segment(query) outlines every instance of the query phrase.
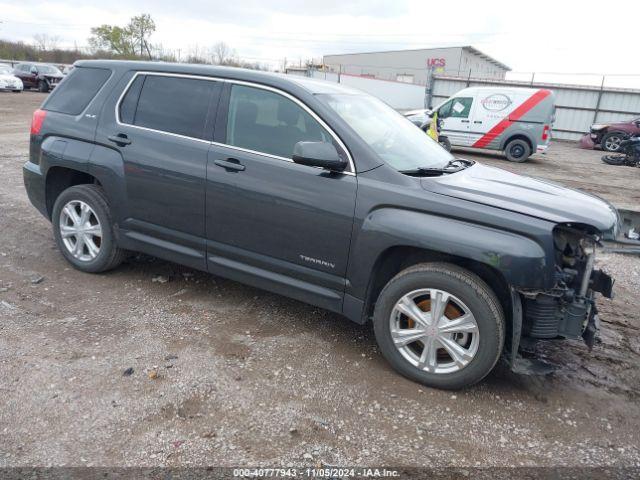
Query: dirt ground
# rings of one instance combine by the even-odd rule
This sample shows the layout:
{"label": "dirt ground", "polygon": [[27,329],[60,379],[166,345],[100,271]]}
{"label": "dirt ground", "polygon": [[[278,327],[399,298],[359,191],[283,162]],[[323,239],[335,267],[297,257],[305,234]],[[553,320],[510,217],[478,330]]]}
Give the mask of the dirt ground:
{"label": "dirt ground", "polygon": [[[136,257],[109,274],[91,275],[72,270],[56,249],[49,223],[29,204],[22,182],[22,164],[27,160],[29,118],[45,96],[32,92],[0,95],[0,466],[143,466],[244,465],[297,466],[314,464],[416,466],[640,466],[640,339],[640,257],[601,254],[598,262],[617,278],[617,297],[614,301],[598,300],[603,322],[600,342],[590,354],[581,342],[550,342],[540,348],[541,355],[561,368],[548,378],[518,377],[499,367],[481,385],[456,393],[425,388],[394,373],[378,353],[371,328],[351,323],[340,316],[276,295],[148,257]],[[640,170],[600,164],[600,153],[580,150],[569,144],[555,143],[546,156],[536,156],[523,166],[485,155],[463,155],[519,173],[543,177],[604,196],[619,206],[639,205]]]}

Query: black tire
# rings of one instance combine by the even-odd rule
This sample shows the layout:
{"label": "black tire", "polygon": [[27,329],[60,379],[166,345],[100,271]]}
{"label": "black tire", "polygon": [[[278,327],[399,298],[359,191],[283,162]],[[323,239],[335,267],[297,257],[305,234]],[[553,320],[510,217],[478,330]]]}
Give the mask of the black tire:
{"label": "black tire", "polygon": [[14,93],[22,93],[22,90],[13,90]]}
{"label": "black tire", "polygon": [[532,149],[528,142],[522,139],[514,139],[509,141],[504,150],[507,159],[512,162],[521,163],[525,162],[529,158],[532,153]]}
{"label": "black tire", "polygon": [[47,82],[43,80],[40,80],[38,83],[38,91],[42,93],[47,93],[49,90],[49,86]]}
{"label": "black tire", "polygon": [[602,157],[602,161],[607,164],[615,166],[621,166],[626,164],[627,162],[627,156],[623,154],[614,154],[612,155],[605,155]]}
{"label": "black tire", "polygon": [[443,148],[449,152],[450,152],[452,147],[448,137],[444,136],[439,136],[439,140],[438,141]]}
{"label": "black tire", "polygon": [[[110,270],[118,266],[124,259],[127,252],[117,246],[113,228],[112,219],[107,199],[101,186],[86,184],[71,187],[63,191],[56,200],[53,208],[52,217],[53,230],[56,243],[66,260],[79,270],[91,273],[97,273]],[[60,219],[62,210],[66,204],[75,200],[85,202],[93,211],[101,226],[102,234],[100,241],[99,252],[93,260],[84,261],[74,257],[64,244],[60,230]]]}
{"label": "black tire", "polygon": [[[395,370],[407,377],[428,386],[443,389],[460,389],[475,384],[484,378],[495,366],[503,349],[505,334],[505,319],[500,303],[495,294],[487,284],[475,274],[453,264],[441,263],[427,263],[414,266],[400,272],[383,289],[376,303],[373,322],[376,339],[383,355]],[[448,292],[461,300],[473,313],[478,327],[479,339],[478,349],[473,358],[466,366],[457,371],[449,373],[430,373],[411,364],[396,347],[391,336],[391,316],[395,305],[405,294],[424,288],[435,288]]]}
{"label": "black tire", "polygon": [[604,151],[613,152],[618,152],[620,148],[620,142],[628,138],[627,134],[623,132],[612,131],[605,134],[601,139],[600,143],[601,147]]}

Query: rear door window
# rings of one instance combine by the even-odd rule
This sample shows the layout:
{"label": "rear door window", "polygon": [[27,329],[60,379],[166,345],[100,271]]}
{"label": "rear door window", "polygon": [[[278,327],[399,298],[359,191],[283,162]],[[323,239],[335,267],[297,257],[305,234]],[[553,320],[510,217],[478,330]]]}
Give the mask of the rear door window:
{"label": "rear door window", "polygon": [[215,81],[200,79],[154,75],[138,76],[119,105],[120,122],[137,126],[199,139],[211,139],[212,112],[217,105],[220,93],[220,83]]}
{"label": "rear door window", "polygon": [[109,69],[80,67],[74,69],[54,91],[49,97],[44,107],[47,110],[73,115],[78,115],[86,108],[112,73]]}

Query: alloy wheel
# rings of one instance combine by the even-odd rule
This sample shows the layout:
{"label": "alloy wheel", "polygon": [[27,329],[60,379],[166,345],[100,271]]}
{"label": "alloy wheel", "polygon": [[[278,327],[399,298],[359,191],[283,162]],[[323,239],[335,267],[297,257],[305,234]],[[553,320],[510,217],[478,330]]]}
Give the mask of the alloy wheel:
{"label": "alloy wheel", "polygon": [[470,309],[457,297],[445,291],[436,289],[419,289],[406,294],[395,304],[389,320],[391,336],[395,346],[401,355],[415,367],[430,373],[440,374],[456,372],[466,367],[473,359],[478,351],[479,341],[479,331],[476,319]]}
{"label": "alloy wheel", "polygon": [[88,262],[94,260],[100,252],[102,236],[102,229],[99,221],[94,211],[87,203],[78,200],[74,200],[67,203],[62,209],[60,216],[59,228],[63,244],[70,254],[78,260]]}
{"label": "alloy wheel", "polygon": [[611,136],[606,138],[605,145],[605,149],[609,151],[615,151],[619,150],[622,139],[620,136]]}

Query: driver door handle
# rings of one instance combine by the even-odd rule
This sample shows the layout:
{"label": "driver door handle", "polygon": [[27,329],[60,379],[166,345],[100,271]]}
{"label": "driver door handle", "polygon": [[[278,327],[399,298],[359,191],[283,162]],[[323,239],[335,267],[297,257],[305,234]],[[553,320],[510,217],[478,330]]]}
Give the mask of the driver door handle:
{"label": "driver door handle", "polygon": [[461,119],[461,123],[470,123],[470,121],[468,120],[463,119],[462,121]]}

